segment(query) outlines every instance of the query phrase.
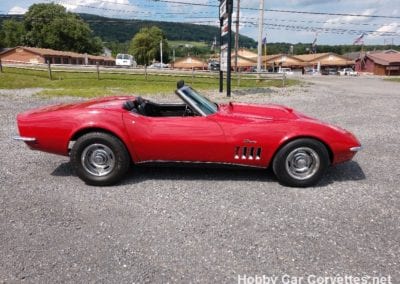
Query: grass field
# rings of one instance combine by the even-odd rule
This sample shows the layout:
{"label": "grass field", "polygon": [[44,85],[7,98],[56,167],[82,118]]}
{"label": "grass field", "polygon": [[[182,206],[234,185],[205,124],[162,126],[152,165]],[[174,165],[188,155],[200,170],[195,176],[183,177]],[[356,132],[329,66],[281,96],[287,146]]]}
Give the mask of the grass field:
{"label": "grass field", "polygon": [[389,78],[385,79],[386,81],[399,82],[400,84],[400,77],[395,77],[397,78]]}
{"label": "grass field", "polygon": [[[217,78],[196,78],[192,79],[190,72],[186,78],[177,76],[170,76],[148,75],[147,80],[144,75],[118,74],[100,74],[100,80],[97,79],[97,74],[93,73],[87,73],[53,72],[53,80],[49,80],[47,71],[41,71],[25,70],[13,68],[4,68],[4,72],[0,74],[0,89],[40,88],[44,89],[39,93],[48,96],[64,96],[95,97],[113,95],[128,94],[143,95],[156,94],[160,95],[169,94],[175,90],[177,81],[183,79],[195,88],[201,90],[217,90],[219,85],[219,80]],[[237,80],[232,81],[232,90],[240,88],[281,87],[283,82],[279,80],[262,81],[252,80],[241,79],[239,88]],[[288,86],[298,84],[297,80],[286,80],[285,85]]]}
{"label": "grass field", "polygon": [[174,48],[181,46],[189,45],[195,47],[205,47],[209,46],[207,44],[203,42],[189,41],[168,41],[168,45],[171,47],[176,47]]}

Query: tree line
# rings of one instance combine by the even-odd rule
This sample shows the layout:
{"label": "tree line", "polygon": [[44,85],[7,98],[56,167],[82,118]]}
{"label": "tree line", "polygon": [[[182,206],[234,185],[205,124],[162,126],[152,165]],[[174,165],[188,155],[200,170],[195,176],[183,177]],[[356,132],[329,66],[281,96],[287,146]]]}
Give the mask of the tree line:
{"label": "tree line", "polygon": [[82,53],[98,54],[102,51],[103,45],[101,39],[95,36],[87,23],[86,23],[77,15],[67,11],[63,6],[56,4],[33,4],[21,20],[13,19],[3,20],[0,32],[0,47],[12,47],[22,45],[43,48],[49,48],[64,51],[72,51]]}
{"label": "tree line", "polygon": [[[188,48],[179,46],[173,48],[176,57],[181,57],[189,55],[201,57],[205,59],[218,53],[218,49],[210,50],[214,37],[218,37],[219,29],[215,27],[181,23],[159,22],[151,21],[111,19],[93,15],[82,14],[80,15],[66,11],[64,7],[58,4],[33,4],[23,17],[14,16],[4,20],[0,16],[0,47],[29,46],[82,53],[99,54],[105,46],[111,49],[114,56],[118,53],[128,53],[134,55],[139,64],[150,64],[152,60],[160,61],[160,42],[163,46],[163,62],[169,62],[172,52],[167,39],[202,42],[205,44]],[[263,51],[268,54],[292,54],[296,55],[310,53],[312,43],[267,43],[267,50]],[[364,47],[353,45],[321,45],[316,47],[316,52],[332,52],[341,55],[351,52],[360,51],[362,47],[363,51],[392,48],[400,51],[400,46],[383,46],[379,45],[373,46],[369,45]],[[253,39],[240,35],[239,40],[240,46],[255,50],[257,44]]]}

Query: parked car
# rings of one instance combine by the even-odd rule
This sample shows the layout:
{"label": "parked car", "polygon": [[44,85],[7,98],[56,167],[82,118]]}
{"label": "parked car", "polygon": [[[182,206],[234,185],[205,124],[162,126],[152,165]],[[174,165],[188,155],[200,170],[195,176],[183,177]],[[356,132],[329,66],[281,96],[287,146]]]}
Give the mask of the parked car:
{"label": "parked car", "polygon": [[294,74],[292,70],[290,69],[292,68],[279,68],[278,73],[289,75],[293,75]]}
{"label": "parked car", "polygon": [[307,75],[321,75],[321,73],[316,69],[306,69],[304,74]]}
{"label": "parked car", "polygon": [[358,74],[359,73],[355,71],[351,68],[344,68],[340,70],[339,71],[339,75],[344,76],[357,76]]}
{"label": "parked car", "polygon": [[208,63],[208,70],[211,71],[220,71],[220,63],[216,61],[212,61]]}
{"label": "parked car", "polygon": [[321,73],[323,75],[338,75],[338,72],[336,68],[326,68],[322,70]]}
{"label": "parked car", "polygon": [[162,104],[138,97],[121,96],[101,98],[79,103],[57,105],[31,110],[18,115],[17,120],[20,135],[13,138],[25,142],[31,149],[68,156],[77,175],[88,184],[102,186],[116,184],[127,172],[132,162],[137,165],[153,163],[184,163],[234,165],[261,168],[271,168],[281,183],[285,185],[301,187],[312,186],[320,180],[328,166],[351,160],[361,148],[360,142],[348,131],[307,116],[287,107],[275,105],[260,105],[231,102],[224,104],[218,104],[209,100],[193,89],[180,81],[175,92],[182,102],[177,104]]}
{"label": "parked car", "polygon": [[169,65],[164,63],[160,64],[162,63],[154,63],[150,65],[149,68],[154,69],[169,68]]}
{"label": "parked car", "polygon": [[137,67],[137,64],[133,56],[128,54],[117,54],[116,59],[116,66],[118,67],[122,67],[133,68]]}

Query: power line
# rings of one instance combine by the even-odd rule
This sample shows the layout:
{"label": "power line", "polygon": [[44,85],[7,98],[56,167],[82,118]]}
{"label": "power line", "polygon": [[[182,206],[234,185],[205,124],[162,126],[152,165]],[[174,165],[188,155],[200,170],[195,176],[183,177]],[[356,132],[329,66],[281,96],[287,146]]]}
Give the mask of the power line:
{"label": "power line", "polygon": [[[309,26],[299,25],[295,25],[275,24],[270,22],[263,25],[266,26],[270,29],[278,30],[299,31],[307,31],[314,32],[316,31],[324,33],[339,34],[339,35],[346,34],[358,35],[364,33],[368,35],[372,35],[390,37],[395,37],[400,36],[400,33],[396,32],[379,31],[365,30],[353,29],[349,29],[326,27]],[[137,19],[108,19],[96,20],[86,19],[85,22],[90,23],[97,23],[120,24],[130,25],[143,20]],[[193,17],[183,17],[183,21],[184,19],[190,20],[190,22],[182,22],[188,24],[195,24],[210,25],[218,26],[218,21],[206,20],[193,21]],[[247,27],[256,27],[255,23],[251,21],[241,21],[241,25]],[[274,19],[282,22],[290,22],[315,23],[319,23],[316,21],[298,21],[286,20]],[[0,17],[1,18],[9,18],[14,17],[9,15],[4,15]],[[18,15],[18,17],[23,17],[22,15]]]}
{"label": "power line", "polygon": [[[149,16],[154,15],[167,15],[204,14],[208,14],[211,12],[204,12],[200,11],[192,12],[160,12],[160,13],[149,11],[142,11],[135,9],[131,4],[123,3],[117,3],[109,1],[101,0],[97,1],[101,3],[106,3],[113,4],[117,6],[127,6],[133,8],[129,10],[124,9],[110,8],[95,6],[80,4],[75,3],[68,0],[56,0],[55,2],[60,4],[76,6],[85,8],[102,10],[107,11],[112,11],[122,13],[138,13]],[[264,9],[265,11],[274,12],[286,13],[299,14],[322,15],[343,16],[359,17],[378,18],[396,19],[400,19],[400,16],[369,15],[358,14],[338,13],[315,12],[301,11],[286,10],[270,9]],[[182,1],[172,0],[146,0],[156,3],[160,2],[163,3],[170,3],[180,5],[202,6],[205,7],[218,7],[218,5],[207,4],[201,3],[195,3]],[[329,22],[329,20],[324,22],[315,21],[313,22],[320,23],[330,24],[334,25],[338,24],[345,25],[373,25],[380,26],[379,24],[367,23],[355,23],[333,22]],[[259,11],[260,9],[249,7],[243,7],[240,9]],[[148,7],[155,8],[154,6],[150,6],[144,5],[144,7]],[[255,19],[257,18],[243,17],[249,19]],[[44,0],[48,2],[54,2],[51,0]],[[384,25],[389,25],[387,24],[381,24]]]}
{"label": "power line", "polygon": [[[370,15],[350,13],[336,13],[324,12],[302,11],[291,10],[275,9],[264,9],[264,11],[281,13],[298,14],[320,15],[339,16],[353,17],[374,18],[396,19],[400,19],[400,16],[376,15]],[[219,5],[200,3],[196,3],[184,1],[172,0],[145,0],[155,3],[166,3],[180,5],[196,6],[205,7],[211,7],[215,8],[219,7]],[[103,0],[96,1],[102,3],[107,3],[115,5],[120,5],[132,7],[132,4],[122,3],[117,3],[109,1]],[[241,9],[246,10],[259,11],[259,8],[249,7],[243,7],[242,5]],[[80,4],[79,5],[74,3],[70,5],[85,6]],[[65,1],[56,1],[59,2],[67,2]],[[51,0],[47,0],[45,1],[51,2]],[[100,7],[94,7],[97,8],[102,8]],[[143,4],[143,2],[140,3]],[[140,6],[140,4],[137,5]],[[105,8],[108,9],[110,8]]]}
{"label": "power line", "polygon": [[[336,28],[312,27],[308,26],[294,25],[286,25],[266,23],[263,25],[266,26],[270,29],[280,30],[297,31],[308,31],[313,32],[317,31],[323,33],[329,33],[343,35],[343,34],[358,35],[364,33],[368,35],[383,36],[400,36],[400,33],[396,32],[373,31],[367,30],[342,29]],[[247,27],[256,27],[257,25],[253,22],[245,21],[240,22]],[[197,21],[194,23],[201,24],[210,23],[217,24],[213,21]]]}
{"label": "power line", "polygon": [[[375,15],[356,14],[348,13],[335,13],[323,12],[301,11],[290,10],[276,9],[264,9],[264,11],[273,12],[284,13],[301,14],[320,15],[341,16],[356,17],[379,18],[396,19],[400,19],[400,16]],[[149,1],[167,3],[169,3],[185,5],[212,7],[220,7],[217,5],[209,4],[195,3],[173,0],[147,0]],[[259,8],[247,7],[241,7],[241,9],[248,10],[259,11],[260,9]]]}

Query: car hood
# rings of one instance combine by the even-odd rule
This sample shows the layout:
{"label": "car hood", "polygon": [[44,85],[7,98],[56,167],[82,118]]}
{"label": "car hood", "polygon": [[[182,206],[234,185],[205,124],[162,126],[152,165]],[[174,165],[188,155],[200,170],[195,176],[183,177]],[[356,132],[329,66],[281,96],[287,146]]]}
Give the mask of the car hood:
{"label": "car hood", "polygon": [[296,112],[292,109],[284,106],[271,104],[267,105],[248,104],[240,103],[235,103],[231,102],[231,103],[220,106],[221,114],[238,117],[242,117],[259,119],[272,120],[282,120],[295,119],[299,118]]}
{"label": "car hood", "polygon": [[58,111],[63,111],[85,109],[121,109],[122,112],[122,106],[123,102],[129,99],[134,99],[133,97],[125,96],[117,96],[119,97],[113,96],[115,97],[107,97],[95,99],[87,101],[67,104],[61,104],[48,106],[35,109],[25,112],[24,115],[31,115],[48,113]]}

